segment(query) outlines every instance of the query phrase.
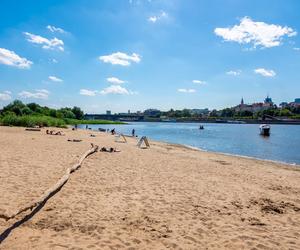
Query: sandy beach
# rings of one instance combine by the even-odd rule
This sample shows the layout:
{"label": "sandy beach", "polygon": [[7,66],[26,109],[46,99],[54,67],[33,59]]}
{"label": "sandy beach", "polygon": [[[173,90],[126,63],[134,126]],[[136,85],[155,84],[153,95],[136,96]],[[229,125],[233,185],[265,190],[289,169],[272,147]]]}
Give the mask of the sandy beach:
{"label": "sandy beach", "polygon": [[[195,150],[182,146],[150,141],[151,147],[147,149],[137,148],[137,138],[127,138],[127,143],[114,142],[114,136],[105,133],[83,130],[62,129],[65,136],[46,135],[46,128],[39,132],[27,131],[23,128],[0,127],[0,143],[1,147],[0,162],[0,214],[10,214],[41,196],[43,192],[56,183],[69,167],[78,161],[82,154],[91,148],[91,143],[104,147],[115,147],[121,151],[113,153],[97,152],[86,158],[81,167],[74,173],[66,184],[33,214],[29,210],[10,220],[0,219],[0,249],[149,249],[299,249],[300,241],[300,167]],[[71,142],[67,139],[80,139],[82,142]]]}

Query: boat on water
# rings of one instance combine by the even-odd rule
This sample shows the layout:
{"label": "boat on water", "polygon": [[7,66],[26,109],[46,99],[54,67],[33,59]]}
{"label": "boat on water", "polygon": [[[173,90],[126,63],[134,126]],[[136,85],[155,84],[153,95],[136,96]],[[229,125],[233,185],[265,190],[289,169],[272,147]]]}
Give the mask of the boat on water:
{"label": "boat on water", "polygon": [[270,129],[271,129],[270,125],[266,124],[261,124],[259,128],[260,128],[260,134],[264,136],[270,136]]}

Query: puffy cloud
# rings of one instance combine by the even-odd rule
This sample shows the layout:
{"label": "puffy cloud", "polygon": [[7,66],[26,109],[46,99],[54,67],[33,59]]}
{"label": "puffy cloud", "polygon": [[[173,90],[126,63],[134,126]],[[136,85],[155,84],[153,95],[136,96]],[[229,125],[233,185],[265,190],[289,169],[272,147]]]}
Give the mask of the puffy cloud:
{"label": "puffy cloud", "polygon": [[228,75],[237,76],[241,74],[241,70],[231,70],[225,73]]}
{"label": "puffy cloud", "polygon": [[237,42],[241,44],[247,44],[252,43],[254,48],[258,46],[268,48],[280,45],[283,37],[286,36],[290,37],[294,36],[298,33],[291,28],[286,26],[282,27],[283,26],[273,24],[269,24],[262,22],[254,22],[250,17],[245,17],[240,20],[240,24],[232,27],[224,28],[217,28],[214,30],[215,34],[222,37],[226,41],[232,41]]}
{"label": "puffy cloud", "polygon": [[296,47],[292,49],[295,49],[293,50],[300,51],[300,48]]}
{"label": "puffy cloud", "polygon": [[52,32],[66,33],[65,32],[62,28],[60,28],[54,26],[48,25],[46,28]]}
{"label": "puffy cloud", "polygon": [[50,93],[48,90],[42,89],[38,89],[33,92],[25,91],[20,92],[19,95],[20,97],[24,98],[28,98],[43,99],[47,99]]}
{"label": "puffy cloud", "polygon": [[126,82],[115,77],[110,77],[106,79],[108,80],[107,81],[112,84],[121,84]]}
{"label": "puffy cloud", "polygon": [[5,91],[1,93],[0,91],[0,101],[7,101],[11,99],[11,92],[9,91]]}
{"label": "puffy cloud", "polygon": [[25,58],[23,58],[18,55],[13,51],[8,50],[3,48],[0,48],[0,64],[3,64],[15,67],[22,69],[29,69],[33,63]]}
{"label": "puffy cloud", "polygon": [[56,38],[50,39],[50,40],[41,36],[32,34],[27,32],[24,32],[24,33],[27,37],[27,41],[29,41],[29,42],[42,45],[42,48],[45,49],[56,49],[62,51],[64,51],[64,42],[61,40]]}
{"label": "puffy cloud", "polygon": [[114,65],[130,66],[131,62],[139,63],[140,61],[141,60],[139,55],[135,53],[131,54],[133,55],[128,55],[125,53],[121,52],[117,52],[109,55],[100,56],[99,59],[105,63],[110,63]]}
{"label": "puffy cloud", "polygon": [[205,81],[197,80],[192,80],[193,83],[201,85],[205,85],[207,83]]}
{"label": "puffy cloud", "polygon": [[81,88],[79,93],[80,95],[89,96],[95,96],[97,93],[97,91],[95,90],[82,89]]}
{"label": "puffy cloud", "polygon": [[182,89],[178,89],[177,91],[183,93],[194,93],[197,91],[194,89],[188,89],[180,88]]}
{"label": "puffy cloud", "polygon": [[167,18],[168,14],[164,11],[161,11],[158,15],[150,16],[148,19],[149,22],[155,23],[161,19],[166,18]]}
{"label": "puffy cloud", "polygon": [[276,74],[273,70],[269,70],[262,68],[258,68],[253,71],[257,74],[259,74],[265,77],[272,77],[276,76]]}
{"label": "puffy cloud", "polygon": [[100,90],[100,94],[104,95],[109,94],[120,94],[125,95],[134,94],[135,92],[128,91],[127,89],[118,85],[112,85],[106,88],[101,91]]}
{"label": "puffy cloud", "polygon": [[49,76],[48,79],[54,82],[63,82],[63,80],[55,76]]}

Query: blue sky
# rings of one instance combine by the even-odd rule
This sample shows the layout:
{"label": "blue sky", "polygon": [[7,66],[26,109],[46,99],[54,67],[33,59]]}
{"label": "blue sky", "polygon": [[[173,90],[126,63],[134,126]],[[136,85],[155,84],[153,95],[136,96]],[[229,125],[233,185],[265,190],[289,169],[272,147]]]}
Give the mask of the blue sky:
{"label": "blue sky", "polygon": [[268,93],[275,102],[290,101],[300,96],[300,0],[273,1],[211,0],[207,1],[195,0],[140,0],[62,1],[54,0],[32,1],[1,0],[0,17],[0,107],[15,99],[20,99],[26,103],[35,102],[53,107],[79,106],[87,112],[99,113],[109,110],[115,112],[143,110],[147,108],[158,108],[163,110],[189,108],[219,108],[235,106],[243,96],[246,103],[262,101]]}

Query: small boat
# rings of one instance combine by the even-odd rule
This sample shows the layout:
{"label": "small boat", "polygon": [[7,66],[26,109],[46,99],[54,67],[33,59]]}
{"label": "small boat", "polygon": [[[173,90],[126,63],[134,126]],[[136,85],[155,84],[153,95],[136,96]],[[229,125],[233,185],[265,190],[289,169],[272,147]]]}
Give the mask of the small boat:
{"label": "small boat", "polygon": [[203,124],[202,126],[201,124],[199,127],[200,130],[203,130],[204,128]]}
{"label": "small boat", "polygon": [[106,132],[106,129],[100,128],[97,129],[101,132]]}
{"label": "small boat", "polygon": [[259,128],[260,128],[260,134],[264,136],[270,136],[270,125],[266,124],[261,124]]}

